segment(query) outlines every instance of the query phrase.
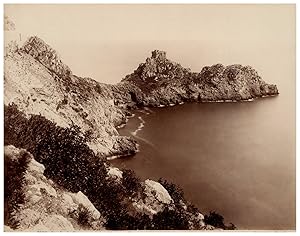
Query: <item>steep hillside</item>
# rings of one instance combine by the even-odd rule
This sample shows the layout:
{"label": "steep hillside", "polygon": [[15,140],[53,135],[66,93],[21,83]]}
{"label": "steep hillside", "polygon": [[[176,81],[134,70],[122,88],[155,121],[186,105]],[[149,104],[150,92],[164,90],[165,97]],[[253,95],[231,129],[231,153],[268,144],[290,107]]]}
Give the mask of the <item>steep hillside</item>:
{"label": "steep hillside", "polygon": [[126,113],[114,105],[114,100],[113,95],[108,85],[102,84],[88,78],[81,78],[73,75],[71,71],[61,60],[57,53],[48,45],[40,39],[36,37],[32,37],[27,41],[23,47],[6,56],[4,60],[4,103],[7,105],[13,103],[17,105],[19,109],[28,115],[33,114],[40,114],[52,121],[63,127],[69,127],[73,125],[80,127],[83,134],[87,137],[89,146],[97,153],[103,156],[128,155],[134,153],[137,149],[135,141],[127,137],[121,137],[115,128],[126,120]]}

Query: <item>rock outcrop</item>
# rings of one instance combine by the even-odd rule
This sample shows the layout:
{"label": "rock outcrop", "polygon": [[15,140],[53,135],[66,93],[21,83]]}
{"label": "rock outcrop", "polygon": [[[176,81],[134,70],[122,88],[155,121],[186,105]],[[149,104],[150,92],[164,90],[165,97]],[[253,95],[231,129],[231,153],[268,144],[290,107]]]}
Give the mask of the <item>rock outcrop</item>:
{"label": "rock outcrop", "polygon": [[150,58],[146,59],[145,63],[141,63],[135,71],[131,74],[126,76],[119,85],[121,87],[131,87],[130,92],[131,100],[136,102],[137,105],[144,106],[166,106],[189,101],[194,102],[221,101],[242,101],[267,96],[278,95],[277,86],[265,83],[255,70],[251,66],[231,65],[226,67],[221,64],[217,64],[212,66],[207,66],[202,69],[200,73],[193,72],[188,68],[183,68],[180,64],[173,62],[166,58],[166,52],[155,50]]}
{"label": "rock outcrop", "polygon": [[155,181],[147,179],[144,183],[145,189],[144,187],[144,192],[145,196],[143,199],[139,198],[134,199],[133,202],[133,206],[139,211],[145,214],[147,214],[151,216],[158,213],[159,212],[163,211],[164,208],[169,205],[171,206],[173,202],[173,200],[166,189],[159,183]]}
{"label": "rock outcrop", "polygon": [[[72,193],[64,190],[48,179],[44,175],[45,167],[36,161],[32,155],[25,150],[16,148],[10,145],[11,146],[5,146],[4,150],[5,158],[18,159],[23,155],[27,155],[29,162],[24,178],[25,180],[23,188],[19,192],[25,194],[25,202],[14,216],[18,220],[19,224],[18,231],[39,231],[50,232],[88,230],[99,230],[104,229],[103,225],[105,221],[99,212],[82,192]],[[88,212],[87,219],[92,227],[88,228],[88,229],[79,224],[78,215],[83,207]]]}
{"label": "rock outcrop", "polygon": [[20,50],[22,50],[31,56],[42,64],[52,72],[58,75],[59,76],[68,77],[72,75],[72,73],[69,67],[63,63],[60,57],[57,52],[53,49],[41,39],[37,37],[30,37]]}

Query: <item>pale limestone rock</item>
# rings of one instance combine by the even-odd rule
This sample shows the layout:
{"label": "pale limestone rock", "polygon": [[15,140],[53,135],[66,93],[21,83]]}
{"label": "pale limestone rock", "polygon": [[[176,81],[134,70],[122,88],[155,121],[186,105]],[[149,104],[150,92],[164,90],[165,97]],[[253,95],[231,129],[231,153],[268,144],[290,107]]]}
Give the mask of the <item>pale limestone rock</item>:
{"label": "pale limestone rock", "polygon": [[12,145],[7,145],[9,146],[4,146],[4,152],[6,156],[10,156],[8,157],[13,160],[17,160],[19,156],[20,151],[21,150],[17,148]]}
{"label": "pale limestone rock", "polygon": [[91,214],[93,219],[96,220],[100,218],[100,213],[94,206],[86,196],[80,191],[79,192],[75,194],[73,193],[68,193],[72,198],[75,204],[76,203],[78,205],[82,204],[86,209],[88,209]]}
{"label": "pale limestone rock", "polygon": [[63,207],[62,206],[61,211],[65,214],[70,214],[68,213],[73,212],[77,210],[78,206],[79,205],[75,204],[72,198],[69,194],[65,193],[64,192],[61,196],[61,204]]}
{"label": "pale limestone rock", "polygon": [[29,228],[34,226],[43,216],[43,214],[41,211],[28,208],[24,209],[23,209],[18,216],[18,219],[20,223],[20,230],[25,230]]}
{"label": "pale limestone rock", "polygon": [[32,227],[25,230],[25,231],[30,232],[47,232],[51,231],[44,225],[45,224],[39,223],[37,224]]}
{"label": "pale limestone rock", "polygon": [[42,173],[43,175],[45,168],[43,164],[41,164],[34,159],[32,159],[28,165],[27,171],[32,172]]}
{"label": "pale limestone rock", "polygon": [[115,167],[108,167],[108,175],[111,177],[116,177],[120,179],[122,178],[123,172],[117,168]]}
{"label": "pale limestone rock", "polygon": [[38,195],[32,194],[31,196],[27,197],[27,199],[30,203],[31,204],[33,205],[37,203],[41,200],[42,200],[42,197]]}
{"label": "pale limestone rock", "polygon": [[145,190],[144,192],[146,196],[145,199],[140,199],[142,198],[137,199],[133,199],[133,206],[139,211],[146,214],[150,215],[150,216],[159,212],[163,210],[166,205],[169,205],[173,203],[173,199],[170,196],[166,189],[159,183],[155,181],[147,179],[145,182]]}
{"label": "pale limestone rock", "polygon": [[37,182],[37,178],[29,173],[28,172],[25,176],[25,180],[27,184],[27,185],[31,185],[36,183]]}
{"label": "pale limestone rock", "polygon": [[45,226],[51,231],[73,231],[74,229],[71,223],[67,219],[60,215],[52,215],[54,216],[50,216],[43,220]]}
{"label": "pale limestone rock", "polygon": [[65,231],[69,232],[74,231],[73,225],[72,225],[70,221],[69,221],[64,217],[60,215],[51,215],[42,219],[34,226],[26,230],[26,231],[43,232],[60,232]]}
{"label": "pale limestone rock", "polygon": [[133,202],[133,206],[138,210],[144,213],[149,215],[153,215],[157,213],[157,211],[151,208],[151,206],[144,203],[144,202],[140,200],[137,202]]}
{"label": "pale limestone rock", "polygon": [[154,195],[157,200],[162,203],[169,204],[173,201],[167,190],[159,183],[155,181],[147,179],[145,182],[145,191],[148,193],[150,193],[154,192]]}
{"label": "pale limestone rock", "polygon": [[42,193],[48,194],[48,195],[53,197],[57,197],[57,194],[55,189],[51,186],[44,182],[40,181],[38,181],[38,182],[30,187],[30,190],[36,194],[37,195],[42,195]]}

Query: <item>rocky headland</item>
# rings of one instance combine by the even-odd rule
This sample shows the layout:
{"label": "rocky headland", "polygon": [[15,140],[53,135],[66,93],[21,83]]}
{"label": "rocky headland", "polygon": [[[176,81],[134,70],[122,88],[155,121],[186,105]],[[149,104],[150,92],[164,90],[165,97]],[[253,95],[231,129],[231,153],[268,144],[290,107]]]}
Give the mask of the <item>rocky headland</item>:
{"label": "rocky headland", "polygon": [[188,68],[184,68],[178,63],[170,61],[166,56],[166,52],[157,50],[153,50],[151,57],[147,58],[145,62],[140,64],[136,70],[132,74],[128,75],[117,85],[121,91],[129,91],[131,100],[126,98],[115,95],[115,99],[118,105],[120,104],[127,105],[131,102],[138,106],[151,106],[155,107],[168,106],[185,102],[196,102],[237,101],[246,101],[262,97],[278,95],[278,90],[276,85],[268,84],[264,82],[255,69],[249,66],[235,65],[225,66],[221,64],[217,64],[210,66],[205,66],[199,73],[193,72]]}
{"label": "rocky headland", "polygon": [[[170,106],[187,102],[242,101],[261,97],[278,95],[277,86],[265,83],[255,70],[249,66],[233,65],[226,67],[220,64],[204,67],[199,74],[167,59],[165,52],[156,50],[131,74],[126,76],[120,83],[113,85],[100,83],[90,78],[82,78],[74,75],[69,67],[63,63],[58,53],[38,37],[30,37],[23,46],[12,45],[5,48],[4,69],[5,137],[5,159],[9,165],[19,165],[21,160],[25,163],[19,178],[19,192],[9,191],[6,204],[6,230],[53,231],[61,231],[115,229],[212,229],[216,228],[231,229],[235,228],[223,224],[212,226],[199,210],[185,200],[183,194],[176,186],[164,181],[157,182],[152,180],[140,181],[131,171],[114,168],[105,159],[131,155],[138,151],[137,142],[129,137],[120,136],[117,129],[124,124],[131,115],[131,111],[137,108]],[[8,201],[18,193],[22,199],[16,198],[15,202]],[[10,178],[14,176],[11,169]]]}

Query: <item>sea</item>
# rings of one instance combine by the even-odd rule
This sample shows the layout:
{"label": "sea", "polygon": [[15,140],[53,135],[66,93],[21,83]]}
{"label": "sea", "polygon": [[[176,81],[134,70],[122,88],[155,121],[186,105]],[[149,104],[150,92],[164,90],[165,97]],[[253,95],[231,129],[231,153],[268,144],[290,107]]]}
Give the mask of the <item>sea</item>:
{"label": "sea", "polygon": [[139,142],[139,152],[131,157],[116,159],[111,161],[115,167],[133,169],[142,180],[149,179],[157,180],[161,177],[178,185],[183,189],[187,200],[191,202],[204,214],[214,211],[222,215],[227,223],[233,222],[239,230],[294,230],[296,226],[295,217],[296,194],[295,185],[296,180],[295,149],[295,103],[293,99],[294,89],[291,82],[277,85],[280,93],[277,97],[263,98],[248,102],[204,103],[191,103],[161,108],[148,108],[136,111],[125,127],[119,130],[120,135],[131,136]]}

